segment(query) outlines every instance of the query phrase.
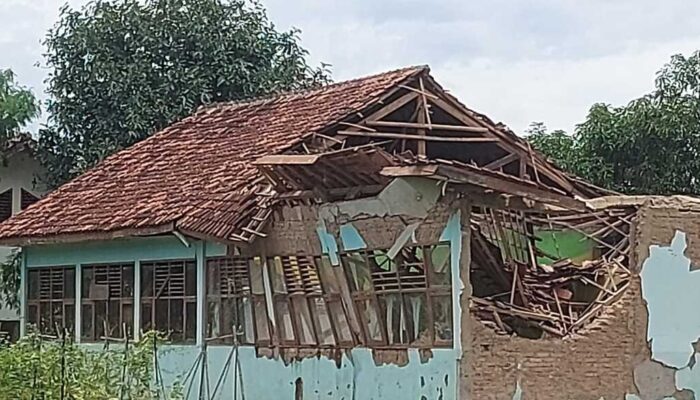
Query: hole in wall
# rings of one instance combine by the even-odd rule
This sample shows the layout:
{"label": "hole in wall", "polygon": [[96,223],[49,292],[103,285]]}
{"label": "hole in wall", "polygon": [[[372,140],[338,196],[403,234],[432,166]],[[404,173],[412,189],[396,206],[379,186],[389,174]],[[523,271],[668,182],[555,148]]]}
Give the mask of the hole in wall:
{"label": "hole in wall", "polygon": [[301,377],[298,377],[295,382],[295,395],[294,399],[297,400],[303,400],[303,381]]}

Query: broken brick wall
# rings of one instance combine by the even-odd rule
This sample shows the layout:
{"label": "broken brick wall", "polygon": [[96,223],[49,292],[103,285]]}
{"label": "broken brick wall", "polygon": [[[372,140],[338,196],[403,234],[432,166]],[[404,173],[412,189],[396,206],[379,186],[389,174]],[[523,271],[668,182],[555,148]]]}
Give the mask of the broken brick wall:
{"label": "broken brick wall", "polygon": [[637,276],[632,276],[629,287],[619,300],[603,310],[598,316],[575,334],[562,338],[547,335],[538,339],[534,339],[498,333],[478,320],[475,315],[471,315],[471,341],[464,345],[465,357],[469,359],[469,372],[471,376],[470,399],[574,399],[578,400],[623,399],[627,393],[635,393],[633,367],[648,354],[646,343],[646,310],[640,294],[640,281]]}
{"label": "broken brick wall", "polygon": [[562,339],[558,338],[530,339],[499,334],[472,318],[472,342],[464,346],[467,358],[471,360],[470,369],[472,380],[471,399],[480,400],[492,399],[497,400],[513,399],[518,385],[524,399],[574,399],[578,400],[620,399],[633,388],[633,367],[645,349],[645,326],[646,313],[639,294],[639,282],[635,278],[630,287],[620,300],[575,337]]}
{"label": "broken brick wall", "polygon": [[[700,330],[692,331],[700,322],[697,311],[697,296],[692,294],[687,302],[692,304],[686,318],[681,315],[686,293],[700,293],[700,285],[694,290],[681,290],[677,283],[665,280],[675,261],[681,263],[681,272],[689,274],[683,282],[694,277],[694,270],[700,266],[700,209],[666,205],[659,207],[647,204],[637,214],[633,238],[635,243],[631,285],[621,299],[573,337],[564,338],[527,339],[498,334],[472,317],[471,342],[464,346],[471,376],[470,399],[478,399],[607,399],[697,399],[694,388],[700,389],[700,367],[696,370],[698,354],[692,354],[697,345]],[[647,339],[648,335],[680,347],[676,349],[663,348],[655,356]],[[662,303],[656,317],[662,323],[668,321],[677,323],[657,326],[656,331],[650,330],[655,317],[648,311],[657,301]],[[649,298],[654,282],[665,289],[660,298]],[[648,279],[641,272],[655,267],[661,269],[661,274]],[[683,338],[676,340],[678,324],[692,330]],[[675,367],[663,363],[671,364],[670,360],[679,360]],[[691,354],[677,354],[689,350]]]}

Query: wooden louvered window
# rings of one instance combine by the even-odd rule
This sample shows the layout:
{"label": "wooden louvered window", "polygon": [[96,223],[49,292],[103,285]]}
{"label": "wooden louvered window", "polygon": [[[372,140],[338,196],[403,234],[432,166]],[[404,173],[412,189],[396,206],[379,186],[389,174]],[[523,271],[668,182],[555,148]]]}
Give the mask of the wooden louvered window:
{"label": "wooden louvered window", "polygon": [[72,336],[74,331],[75,315],[75,268],[71,266],[58,266],[54,267],[31,268],[27,272],[27,322],[35,326],[39,333],[55,336],[62,336],[64,328]]}
{"label": "wooden louvered window", "polygon": [[128,337],[132,337],[133,327],[134,266],[132,262],[125,264],[114,264],[82,266],[81,271],[81,337],[83,341],[98,341],[106,338],[124,338],[125,333]]}
{"label": "wooden louvered window", "polygon": [[21,189],[20,198],[21,210],[25,209],[39,200],[39,198],[35,196],[31,193],[23,189]]}
{"label": "wooden louvered window", "polygon": [[352,252],[341,255],[343,265],[351,291],[358,319],[361,323],[367,343],[373,345],[385,345],[401,347],[417,347],[452,346],[452,310],[450,252],[447,243],[428,246],[412,246],[403,248],[395,258],[391,259],[385,250],[376,250]]}
{"label": "wooden louvered window", "polygon": [[268,345],[270,341],[270,334],[263,281],[262,266],[259,259],[239,257],[222,257],[207,259],[207,339],[211,343],[234,343],[237,336],[238,343]]}
{"label": "wooden louvered window", "polygon": [[314,346],[334,346],[337,342],[331,321],[329,310],[320,280],[318,271],[313,257],[302,255],[296,256],[279,256],[269,258],[267,264],[270,269],[270,275],[278,338],[279,342],[283,345]]}
{"label": "wooden louvered window", "polygon": [[6,220],[12,216],[13,206],[12,208],[13,202],[13,189],[8,189],[0,194],[0,222]]}
{"label": "wooden louvered window", "polygon": [[195,342],[197,313],[196,306],[197,283],[196,270],[196,264],[194,260],[180,260],[178,261],[168,261],[146,262],[141,264],[141,302],[140,307],[141,327],[144,331],[155,330],[166,333],[172,343],[190,343]]}

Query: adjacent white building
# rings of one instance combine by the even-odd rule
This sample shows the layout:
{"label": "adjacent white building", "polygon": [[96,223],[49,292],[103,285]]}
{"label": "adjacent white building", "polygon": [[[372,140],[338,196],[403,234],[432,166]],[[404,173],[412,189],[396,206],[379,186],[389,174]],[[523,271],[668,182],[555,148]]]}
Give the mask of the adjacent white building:
{"label": "adjacent white building", "polygon": [[[6,152],[4,158],[0,158],[0,222],[28,207],[39,199],[46,191],[45,186],[40,183],[38,177],[43,171],[41,165],[35,156],[35,141],[28,135],[22,135],[12,143]],[[19,316],[17,310],[6,307],[0,301],[0,336],[9,335],[12,339],[19,336]],[[15,248],[0,246],[0,262],[4,263],[12,255]]]}

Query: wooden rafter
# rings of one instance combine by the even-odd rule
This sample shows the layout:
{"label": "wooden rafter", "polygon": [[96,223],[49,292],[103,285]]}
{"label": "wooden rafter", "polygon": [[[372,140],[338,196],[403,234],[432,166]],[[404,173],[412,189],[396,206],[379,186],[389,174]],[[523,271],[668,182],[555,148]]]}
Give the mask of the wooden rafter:
{"label": "wooden rafter", "polygon": [[494,170],[498,169],[515,161],[521,158],[518,154],[514,153],[509,154],[504,156],[490,163],[483,166],[483,168]]}
{"label": "wooden rafter", "polygon": [[367,127],[383,127],[406,128],[416,129],[421,128],[432,130],[436,130],[455,131],[473,133],[484,133],[488,132],[488,129],[481,127],[474,127],[459,125],[437,124],[422,124],[411,122],[387,121],[366,121],[365,131],[370,129]]}
{"label": "wooden rafter", "polygon": [[496,142],[498,139],[482,137],[460,137],[438,136],[415,134],[408,134],[384,132],[374,132],[352,131],[339,131],[338,134],[342,135],[363,137],[386,138],[412,140],[416,140],[420,142],[430,141],[449,142],[475,143]]}

